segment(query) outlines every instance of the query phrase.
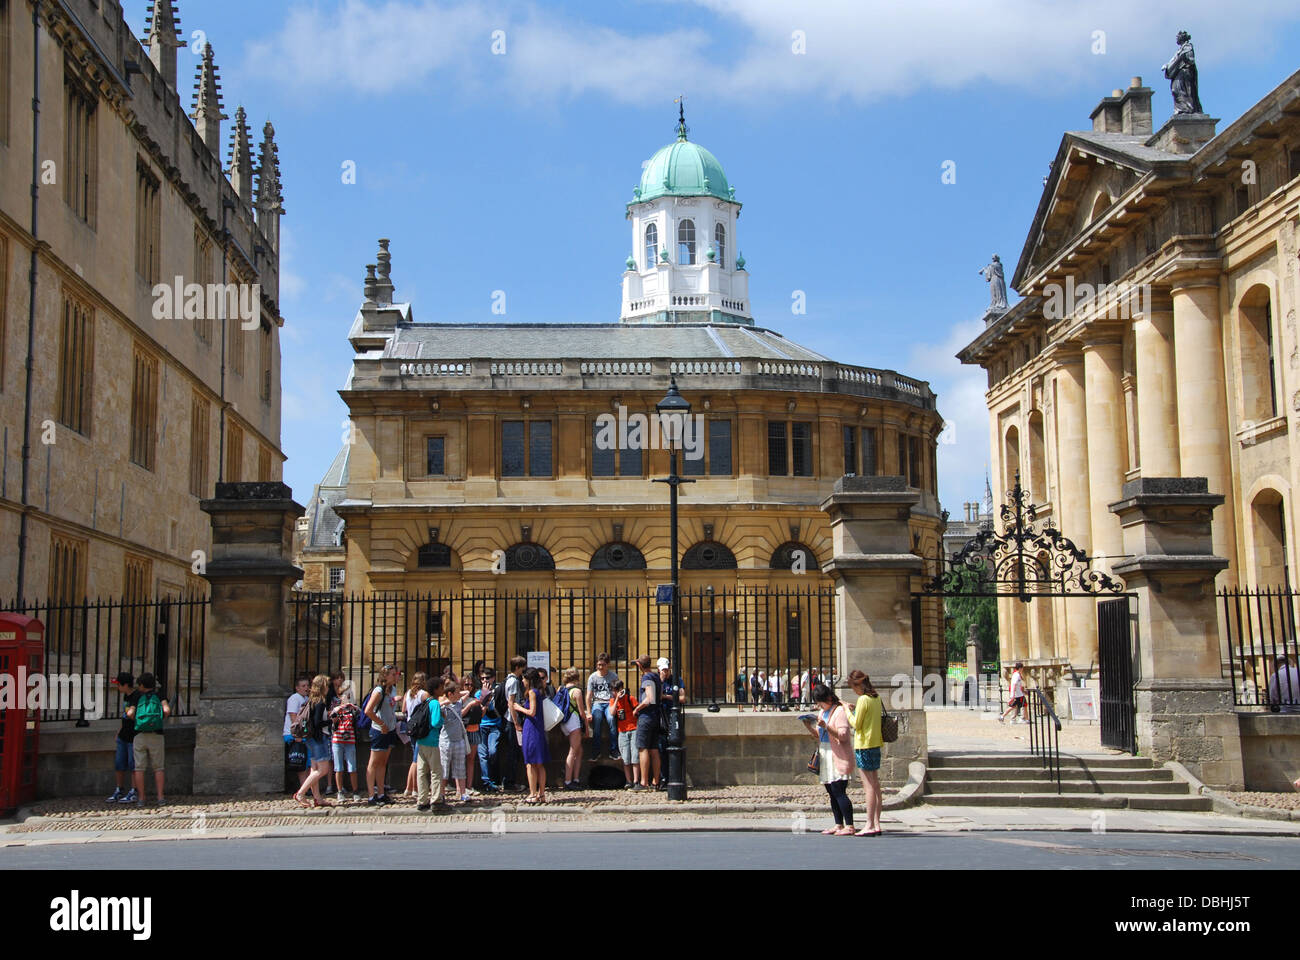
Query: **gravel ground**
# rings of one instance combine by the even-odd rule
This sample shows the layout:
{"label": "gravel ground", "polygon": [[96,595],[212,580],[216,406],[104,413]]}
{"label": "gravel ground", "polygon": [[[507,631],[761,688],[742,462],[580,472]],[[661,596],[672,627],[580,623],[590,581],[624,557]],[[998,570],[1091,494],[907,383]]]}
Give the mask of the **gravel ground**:
{"label": "gravel ground", "polygon": [[1300,792],[1279,793],[1275,792],[1234,792],[1221,794],[1229,799],[1244,806],[1262,807],[1286,810],[1295,810],[1300,809]]}
{"label": "gravel ground", "polygon": [[[54,818],[115,818],[148,815],[156,812],[174,816],[201,812],[209,813],[297,812],[303,809],[288,795],[269,794],[255,797],[204,796],[172,798],[162,809],[151,804],[142,808],[106,803],[102,797],[61,798],[39,801],[29,809],[33,815]],[[780,786],[740,786],[689,790],[688,804],[796,804],[818,806],[826,803],[826,793],[819,783]],[[559,812],[565,809],[599,809],[604,806],[662,805],[668,803],[666,793],[651,791],[637,792],[625,790],[573,790],[569,791],[548,791],[546,809]],[[475,797],[466,803],[449,804],[448,812],[470,814],[492,809],[503,804],[522,804],[527,793]],[[395,804],[386,809],[371,809],[363,800],[341,804],[335,809],[385,815],[415,812],[415,799],[397,796]],[[861,800],[861,789],[856,780],[851,783],[856,802]],[[886,799],[895,792],[886,790]]]}

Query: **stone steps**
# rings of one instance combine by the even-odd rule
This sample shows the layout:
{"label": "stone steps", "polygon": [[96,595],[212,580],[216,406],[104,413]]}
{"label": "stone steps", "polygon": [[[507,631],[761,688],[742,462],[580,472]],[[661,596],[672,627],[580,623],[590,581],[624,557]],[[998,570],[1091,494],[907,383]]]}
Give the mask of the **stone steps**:
{"label": "stone steps", "polygon": [[1189,785],[1176,779],[1170,770],[1155,767],[1150,759],[1116,755],[1092,756],[1062,756],[1060,793],[1053,772],[1043,767],[1041,759],[1030,754],[983,754],[933,753],[930,760],[922,802],[936,806],[1071,807],[1093,809],[1137,809],[1183,811],[1211,811],[1212,799],[1191,794]]}

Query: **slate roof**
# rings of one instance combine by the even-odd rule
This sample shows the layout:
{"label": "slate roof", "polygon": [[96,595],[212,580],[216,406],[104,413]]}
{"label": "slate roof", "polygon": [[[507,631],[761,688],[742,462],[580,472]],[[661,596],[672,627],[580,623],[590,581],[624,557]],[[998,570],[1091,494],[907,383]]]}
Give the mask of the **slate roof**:
{"label": "slate roof", "polygon": [[725,324],[532,324],[528,323],[486,324],[398,323],[383,356],[407,359],[485,359],[511,361],[559,358],[599,359],[717,359],[746,358],[820,363],[834,361],[767,329]]}
{"label": "slate roof", "polygon": [[330,548],[339,546],[339,537],[343,527],[343,521],[333,509],[345,497],[349,470],[348,465],[350,446],[346,445],[341,448],[315,490],[312,501],[308,509],[308,531],[305,548]]}

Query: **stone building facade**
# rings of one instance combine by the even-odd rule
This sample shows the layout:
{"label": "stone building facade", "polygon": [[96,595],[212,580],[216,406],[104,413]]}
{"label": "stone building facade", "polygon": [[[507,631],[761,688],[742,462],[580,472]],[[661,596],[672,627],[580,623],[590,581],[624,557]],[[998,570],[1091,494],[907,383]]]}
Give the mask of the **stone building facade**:
{"label": "stone building facade", "polygon": [[[1110,572],[1125,554],[1120,517],[1110,510],[1126,482],[1155,477],[1204,477],[1225,502],[1213,515],[1213,553],[1228,560],[1217,585],[1293,585],[1295,446],[1300,440],[1300,335],[1297,331],[1297,227],[1300,222],[1300,78],[1297,72],[1223,130],[1206,114],[1175,115],[1156,129],[1152,117],[1152,91],[1138,79],[1103,100],[1092,113],[1092,130],[1064,134],[1011,283],[1023,298],[1003,314],[989,317],[986,329],[957,356],[987,370],[994,489],[1011,489],[1017,473],[1039,511],[1092,557],[1094,566]],[[1096,604],[1090,600],[999,601],[1004,656],[1044,665],[1070,663],[1081,672],[1097,661]]]}
{"label": "stone building facade", "polygon": [[211,45],[197,59],[193,98],[181,88],[177,56],[187,57],[174,1],[152,2],[142,47],[116,0],[0,0],[0,422],[0,539],[10,546],[0,554],[0,600],[20,593],[31,599],[167,595],[207,589],[194,571],[211,543],[210,523],[198,506],[219,481],[281,478],[280,401],[279,220],[283,210],[275,132],[267,123],[256,149],[241,106],[236,112],[228,164],[222,161],[222,94]]}
{"label": "stone building facade", "polygon": [[[739,205],[717,159],[688,139],[683,125],[677,140],[649,162],[626,213],[633,229],[620,322],[607,324],[417,323],[410,304],[395,301],[388,240],[368,273],[364,300],[348,336],[357,353],[344,390],[355,441],[346,456],[346,495],[318,511],[305,543],[327,540],[334,516],[344,520],[348,593],[425,592],[470,595],[525,591],[626,591],[643,596],[669,579],[668,494],[651,479],[669,474],[668,452],[632,425],[640,416],[651,420],[673,377],[700,419],[696,457],[683,458],[684,473],[696,481],[683,489],[679,529],[683,590],[723,593],[830,587],[831,524],[821,505],[844,474],[902,475],[918,497],[910,522],[915,552],[936,557],[942,530],[935,475],[936,438],[942,426],[929,386],[896,373],[833,360],[754,324],[748,300],[748,275],[735,238]],[[736,618],[727,615],[710,635],[731,677],[745,667]],[[943,660],[940,610],[927,605],[926,666],[935,669]],[[619,628],[631,656],[645,649],[647,624],[634,621]],[[600,441],[603,421],[629,427],[609,448]],[[702,630],[687,624],[682,655],[689,664]],[[611,641],[608,624],[592,624],[589,633],[598,648]],[[512,641],[488,655],[501,666],[514,650]],[[312,548],[303,549],[302,566],[310,569]],[[452,664],[462,665],[453,637]]]}

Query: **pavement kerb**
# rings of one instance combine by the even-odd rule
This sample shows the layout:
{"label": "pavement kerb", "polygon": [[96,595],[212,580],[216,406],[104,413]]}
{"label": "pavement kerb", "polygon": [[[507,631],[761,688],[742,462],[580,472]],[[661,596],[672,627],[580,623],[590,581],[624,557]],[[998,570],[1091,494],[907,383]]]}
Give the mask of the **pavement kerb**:
{"label": "pavement kerb", "polygon": [[1240,804],[1206,785],[1197,778],[1179,762],[1171,760],[1165,763],[1164,767],[1171,770],[1176,777],[1188,783],[1197,794],[1211,798],[1213,812],[1250,818],[1281,821],[1300,820],[1300,810],[1288,810]]}

